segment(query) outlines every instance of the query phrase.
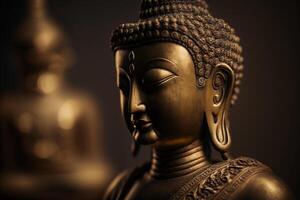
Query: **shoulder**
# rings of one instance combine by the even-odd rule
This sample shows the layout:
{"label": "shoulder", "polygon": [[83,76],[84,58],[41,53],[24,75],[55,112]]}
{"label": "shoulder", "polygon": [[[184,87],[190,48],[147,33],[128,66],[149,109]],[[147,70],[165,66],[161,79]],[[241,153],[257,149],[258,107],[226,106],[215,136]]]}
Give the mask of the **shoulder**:
{"label": "shoulder", "polygon": [[105,193],[104,198],[106,200],[112,200],[117,199],[118,194],[121,189],[122,189],[122,185],[124,185],[125,177],[128,176],[129,171],[127,170],[117,175],[114,179],[110,184]]}
{"label": "shoulder", "polygon": [[145,171],[147,171],[150,165],[148,164],[150,163],[146,163],[142,165],[137,167],[132,170],[127,170],[119,174],[112,182],[108,188],[104,196],[104,199],[107,200],[116,200],[123,199],[124,196],[128,193],[132,186],[135,182],[137,180],[143,175]]}
{"label": "shoulder", "polygon": [[234,194],[232,199],[237,200],[241,200],[239,199],[246,200],[291,200],[293,199],[292,195],[287,186],[281,179],[274,174],[273,174],[271,170],[267,170],[259,173],[254,174],[248,178],[247,179],[239,188]]}
{"label": "shoulder", "polygon": [[[254,159],[246,157],[240,157],[235,159],[231,159],[213,164],[204,170],[199,173],[198,175],[188,182],[174,195],[174,199],[184,199],[191,196],[196,199],[214,199],[227,200],[232,199],[233,195],[252,177],[256,174],[260,173],[264,173],[266,171],[270,171],[270,169],[258,161]],[[242,198],[241,198],[243,200],[247,200]],[[238,200],[238,198],[234,200]]]}

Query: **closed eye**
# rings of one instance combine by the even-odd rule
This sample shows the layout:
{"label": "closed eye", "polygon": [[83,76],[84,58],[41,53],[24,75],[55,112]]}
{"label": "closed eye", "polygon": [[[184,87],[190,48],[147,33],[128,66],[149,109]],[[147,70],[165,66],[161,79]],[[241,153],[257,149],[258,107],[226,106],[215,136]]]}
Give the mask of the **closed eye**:
{"label": "closed eye", "polygon": [[151,68],[151,69],[145,72],[143,77],[142,80],[142,85],[146,87],[147,88],[152,88],[160,86],[164,84],[177,77],[177,75],[170,71],[165,69],[159,68]]}

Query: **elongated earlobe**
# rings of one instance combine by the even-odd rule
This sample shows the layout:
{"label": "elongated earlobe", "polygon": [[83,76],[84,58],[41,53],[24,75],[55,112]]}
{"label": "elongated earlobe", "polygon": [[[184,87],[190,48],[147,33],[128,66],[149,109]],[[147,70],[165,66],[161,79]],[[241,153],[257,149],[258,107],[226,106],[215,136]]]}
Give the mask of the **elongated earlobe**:
{"label": "elongated earlobe", "polygon": [[231,139],[229,129],[228,111],[230,106],[231,100],[231,96],[233,91],[234,85],[234,73],[232,69],[225,63],[220,64],[216,65],[211,76],[208,80],[206,91],[206,116],[211,139],[213,145],[217,151],[219,151],[224,159],[228,159],[227,153],[231,145]]}

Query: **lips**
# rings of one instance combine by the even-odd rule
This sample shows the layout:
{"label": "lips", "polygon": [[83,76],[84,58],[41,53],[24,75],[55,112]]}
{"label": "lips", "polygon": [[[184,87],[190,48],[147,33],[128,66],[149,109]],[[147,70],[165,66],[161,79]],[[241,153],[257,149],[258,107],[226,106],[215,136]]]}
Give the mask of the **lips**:
{"label": "lips", "polygon": [[147,115],[143,113],[138,113],[136,114],[131,116],[131,122],[133,126],[134,129],[132,133],[132,137],[137,144],[145,145],[154,144],[158,139],[158,137],[154,130],[153,125],[148,115]]}
{"label": "lips", "polygon": [[133,124],[136,129],[144,129],[149,128],[152,124],[152,122],[151,121],[141,120],[137,120],[133,121]]}

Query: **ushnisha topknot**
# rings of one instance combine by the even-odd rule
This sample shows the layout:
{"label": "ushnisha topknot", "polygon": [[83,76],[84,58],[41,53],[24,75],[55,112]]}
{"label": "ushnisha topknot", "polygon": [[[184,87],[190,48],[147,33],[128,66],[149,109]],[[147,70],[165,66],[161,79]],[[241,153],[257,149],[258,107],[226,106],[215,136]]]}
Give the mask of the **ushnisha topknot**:
{"label": "ushnisha topknot", "polygon": [[197,81],[197,86],[201,88],[205,86],[207,79],[210,75],[213,67],[220,63],[225,63],[229,65],[235,73],[235,86],[231,103],[234,104],[239,93],[239,88],[243,74],[243,64],[242,49],[239,43],[240,39],[235,33],[234,29],[229,26],[224,20],[215,18],[209,13],[207,3],[203,0],[143,0],[141,5],[140,18],[136,23],[128,23],[122,24],[113,32],[111,40],[111,46],[114,52],[119,49],[132,47],[152,42],[173,42],[183,46],[188,50],[192,57],[195,66],[195,70]]}

